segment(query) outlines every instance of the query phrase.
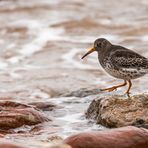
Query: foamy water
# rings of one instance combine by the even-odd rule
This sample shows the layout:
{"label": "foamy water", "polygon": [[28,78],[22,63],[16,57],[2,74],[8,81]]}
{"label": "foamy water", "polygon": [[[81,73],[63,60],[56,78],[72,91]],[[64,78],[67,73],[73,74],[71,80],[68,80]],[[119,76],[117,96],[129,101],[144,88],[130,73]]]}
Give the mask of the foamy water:
{"label": "foamy water", "polygon": [[[53,126],[53,133],[49,131],[49,134],[47,130],[46,133],[42,132],[38,135],[36,135],[30,139],[28,136],[28,138],[20,135],[20,137],[18,137],[18,134],[11,135],[7,135],[6,138],[15,142],[22,144],[24,144],[24,141],[26,138],[28,139],[27,140],[32,147],[39,147],[42,145],[44,145],[48,138],[53,135],[56,136],[61,136],[64,138],[68,136],[69,135],[85,131],[99,130],[103,130],[104,128],[103,126],[99,125],[97,125],[91,121],[86,120],[84,116],[84,112],[87,108],[89,104],[89,102],[94,98],[92,97],[91,99],[86,97],[87,98],[81,98],[73,97],[69,98],[65,97],[67,98],[55,98],[50,100],[50,102],[54,102],[52,103],[57,104],[61,107],[55,111],[54,111],[53,115],[54,119],[53,117],[54,122],[49,123],[51,124],[45,123],[44,122],[43,126],[48,129],[50,124],[50,126]],[[32,129],[28,126],[23,126],[25,127],[18,128],[14,131],[28,131]],[[51,114],[48,115],[51,116]]]}

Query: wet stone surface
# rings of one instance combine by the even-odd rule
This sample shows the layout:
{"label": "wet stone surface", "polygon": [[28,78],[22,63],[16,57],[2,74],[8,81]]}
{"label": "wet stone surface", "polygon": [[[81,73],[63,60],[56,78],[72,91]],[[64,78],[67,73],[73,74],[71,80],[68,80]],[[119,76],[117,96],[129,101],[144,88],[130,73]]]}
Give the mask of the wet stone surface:
{"label": "wet stone surface", "polygon": [[91,89],[87,88],[83,88],[81,89],[67,93],[62,95],[64,97],[82,97],[80,98],[85,97],[92,95],[98,95],[101,91],[98,89]]}
{"label": "wet stone surface", "polygon": [[139,128],[132,126],[126,126],[126,127],[110,129],[102,131],[94,131],[84,132],[77,134],[71,136],[64,140],[64,142],[70,145],[74,148],[117,148],[147,148],[148,146],[148,130],[143,128]]}
{"label": "wet stone surface", "polygon": [[130,97],[132,98],[128,98],[121,96],[116,96],[104,97],[97,100],[97,99],[92,101],[87,110],[86,114],[86,118],[95,120],[97,124],[101,124],[108,127],[120,127],[130,125],[132,125],[140,127],[148,128],[148,94],[139,94],[141,95],[137,95]]}
{"label": "wet stone surface", "polygon": [[52,103],[48,102],[32,102],[34,103],[29,103],[29,105],[31,105],[37,108],[38,109],[42,110],[43,111],[52,111],[58,108],[60,108],[60,106],[58,106]]}
{"label": "wet stone surface", "polygon": [[2,102],[1,100],[0,105],[0,130],[7,130],[20,127],[20,126],[27,125],[35,125],[44,122],[51,121],[51,119],[47,118],[44,114],[32,107],[25,104],[18,103],[14,102],[6,101]]}
{"label": "wet stone surface", "polygon": [[15,144],[9,143],[0,143],[0,148],[28,148],[26,147],[20,146]]}

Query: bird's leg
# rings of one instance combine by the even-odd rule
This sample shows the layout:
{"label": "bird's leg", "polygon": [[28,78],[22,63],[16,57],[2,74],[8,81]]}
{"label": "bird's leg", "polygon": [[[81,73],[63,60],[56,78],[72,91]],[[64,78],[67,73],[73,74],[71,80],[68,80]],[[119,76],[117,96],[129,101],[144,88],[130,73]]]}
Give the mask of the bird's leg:
{"label": "bird's leg", "polygon": [[132,84],[131,80],[128,80],[129,85],[127,90],[126,93],[129,97],[131,86],[132,88]]}
{"label": "bird's leg", "polygon": [[[101,89],[101,91],[109,91],[110,92],[117,89],[119,87],[121,87],[127,85],[127,83],[125,79],[124,82],[125,83],[115,86],[109,88]],[[129,89],[130,89],[130,88],[129,87]]]}

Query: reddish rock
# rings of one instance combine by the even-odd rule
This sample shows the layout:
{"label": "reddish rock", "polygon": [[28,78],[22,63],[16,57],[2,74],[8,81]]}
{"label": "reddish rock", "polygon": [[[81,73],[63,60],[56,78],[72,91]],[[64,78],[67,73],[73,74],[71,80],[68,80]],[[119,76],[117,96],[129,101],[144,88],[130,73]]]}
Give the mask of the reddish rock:
{"label": "reddish rock", "polygon": [[90,132],[82,133],[69,137],[63,141],[63,142],[72,146],[72,148],[148,148],[148,130],[143,128],[139,128],[131,126],[126,126],[128,127],[125,127],[114,129],[104,131]]}
{"label": "reddish rock", "polygon": [[12,129],[10,128],[15,128],[19,127],[23,125],[33,125],[47,121],[51,120],[47,118],[44,114],[32,107],[28,105],[14,102],[8,101],[2,101],[4,102],[0,102],[0,129],[5,130]]}
{"label": "reddish rock", "polygon": [[26,147],[19,146],[14,144],[8,143],[0,143],[0,148],[24,148]]}
{"label": "reddish rock", "polygon": [[0,138],[4,138],[4,135],[0,133]]}

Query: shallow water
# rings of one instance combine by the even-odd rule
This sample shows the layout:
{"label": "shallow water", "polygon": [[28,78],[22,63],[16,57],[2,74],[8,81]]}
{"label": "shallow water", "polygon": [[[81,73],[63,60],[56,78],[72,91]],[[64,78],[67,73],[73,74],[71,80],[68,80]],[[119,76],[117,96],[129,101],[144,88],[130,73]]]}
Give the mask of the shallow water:
{"label": "shallow water", "polygon": [[[12,100],[26,103],[37,102],[52,102],[60,107],[51,112],[47,111],[45,113],[53,118],[53,122],[41,124],[41,129],[39,130],[30,132],[33,127],[26,126],[16,129],[15,130],[16,134],[10,134],[6,135],[6,139],[18,143],[35,147],[39,147],[49,141],[50,137],[57,135],[64,138],[74,133],[91,130],[102,130],[106,128],[85,119],[84,114],[89,104],[96,96],[94,95],[89,95],[85,97],[78,96],[76,97],[72,95],[68,97],[62,97],[66,94],[75,91],[83,91],[82,87],[88,89],[100,88],[120,83],[120,80],[117,80],[109,76],[103,71],[98,62],[96,53],[94,53],[83,60],[80,59],[81,57],[92,44],[95,39],[99,37],[104,37],[111,41],[112,43],[119,44],[132,49],[147,57],[148,57],[148,2],[145,0],[140,1],[136,0],[121,1],[115,0],[91,0],[74,0],[70,1],[66,0],[45,0],[39,1],[33,0],[29,1],[23,0],[2,0],[0,3],[0,76],[1,85],[0,86],[1,100]],[[147,92],[148,86],[148,80],[146,76],[133,82],[132,94]],[[125,89],[124,88],[112,94],[123,94]],[[99,95],[105,96],[107,93],[101,93]]]}

